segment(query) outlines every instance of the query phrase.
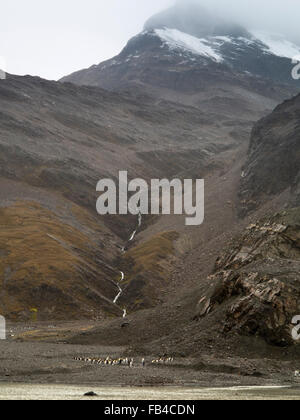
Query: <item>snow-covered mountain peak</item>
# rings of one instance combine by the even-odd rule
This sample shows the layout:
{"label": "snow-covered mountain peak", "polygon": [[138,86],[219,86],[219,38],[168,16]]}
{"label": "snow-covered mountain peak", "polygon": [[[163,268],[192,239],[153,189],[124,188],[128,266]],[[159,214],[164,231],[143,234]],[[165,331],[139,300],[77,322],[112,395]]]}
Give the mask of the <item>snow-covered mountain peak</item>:
{"label": "snow-covered mountain peak", "polygon": [[248,77],[251,83],[263,83],[268,80],[272,83],[296,86],[300,83],[292,77],[292,68],[291,59],[300,55],[300,47],[281,37],[258,31],[249,31],[239,25],[225,21],[204,10],[195,3],[181,3],[152,17],[146,22],[144,31],[131,39],[119,55],[98,65],[62,79],[82,84],[93,84],[110,89],[116,89],[120,86],[125,87],[150,85],[156,87],[173,85],[182,90],[195,88],[190,79],[199,77],[201,84],[204,80],[221,79],[226,80],[234,78],[243,80]]}
{"label": "snow-covered mountain peak", "polygon": [[165,27],[166,28],[156,29],[152,31],[145,31],[143,34],[149,33],[159,37],[163,44],[168,46],[170,50],[179,51],[204,57],[220,63],[226,61],[226,53],[224,56],[224,47],[234,49],[240,51],[244,48],[257,48],[263,54],[267,53],[278,57],[292,59],[300,56],[300,47],[287,40],[281,35],[258,31],[251,31],[249,37],[233,36],[209,36],[199,38],[179,30]]}
{"label": "snow-covered mountain peak", "polygon": [[172,50],[180,50],[197,55],[203,56],[211,59],[217,62],[222,62],[223,58],[213,47],[207,39],[202,38],[198,38],[188,34],[180,31],[176,29],[165,28],[163,29],[157,29],[153,31],[163,42],[166,45]]}

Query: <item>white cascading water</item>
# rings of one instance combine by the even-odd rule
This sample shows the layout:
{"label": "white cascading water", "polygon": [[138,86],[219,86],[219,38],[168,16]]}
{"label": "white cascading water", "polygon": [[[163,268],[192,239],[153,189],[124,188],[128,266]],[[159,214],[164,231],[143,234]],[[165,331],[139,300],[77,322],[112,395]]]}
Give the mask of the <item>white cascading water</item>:
{"label": "white cascading water", "polygon": [[[122,289],[120,284],[124,281],[125,277],[125,275],[123,271],[120,271],[121,277],[121,278],[118,284],[117,284],[119,291],[113,302],[115,304],[117,304],[118,300],[119,300],[123,293],[123,289]],[[132,242],[134,239],[136,235],[138,230],[142,225],[142,215],[140,212],[138,215],[138,228],[134,230],[129,239],[128,242]],[[124,307],[123,312],[123,318],[126,318],[127,314],[127,311]],[[123,255],[126,251],[126,246],[122,247],[122,253]]]}

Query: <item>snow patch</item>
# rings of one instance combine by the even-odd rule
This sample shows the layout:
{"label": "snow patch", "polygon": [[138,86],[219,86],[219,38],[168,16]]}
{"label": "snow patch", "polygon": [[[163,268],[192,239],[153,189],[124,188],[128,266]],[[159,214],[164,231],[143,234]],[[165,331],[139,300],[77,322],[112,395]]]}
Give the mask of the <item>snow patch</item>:
{"label": "snow patch", "polygon": [[230,37],[226,36],[216,36],[212,38],[218,40],[225,42],[232,43],[232,39]]}
{"label": "snow patch", "polygon": [[252,31],[253,36],[260,41],[267,47],[265,51],[280,57],[289,58],[291,59],[295,57],[300,55],[300,47],[285,39],[284,39],[282,35],[276,34],[272,34],[260,31]]}
{"label": "snow patch", "polygon": [[180,49],[193,54],[198,55],[209,58],[217,62],[223,62],[223,57],[209,45],[208,46],[208,41],[204,39],[200,39],[175,29],[163,28],[165,29],[156,29],[155,34],[166,44],[167,44],[170,49]]}

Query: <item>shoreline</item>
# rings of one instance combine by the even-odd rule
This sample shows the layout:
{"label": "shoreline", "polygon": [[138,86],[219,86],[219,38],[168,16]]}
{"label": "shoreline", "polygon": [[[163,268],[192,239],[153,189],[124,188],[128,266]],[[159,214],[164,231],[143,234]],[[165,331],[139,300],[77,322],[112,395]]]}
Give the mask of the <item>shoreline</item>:
{"label": "shoreline", "polygon": [[[240,387],[206,388],[162,387],[147,388],[127,387],[107,387],[79,385],[69,385],[57,384],[53,385],[35,384],[17,384],[11,383],[4,386],[0,382],[0,400],[5,400],[9,399],[16,400],[96,400],[106,401],[109,404],[114,401],[153,401],[188,401],[215,400],[299,400],[300,396],[300,387],[275,386],[257,387]],[[87,393],[95,395],[87,395]]]}

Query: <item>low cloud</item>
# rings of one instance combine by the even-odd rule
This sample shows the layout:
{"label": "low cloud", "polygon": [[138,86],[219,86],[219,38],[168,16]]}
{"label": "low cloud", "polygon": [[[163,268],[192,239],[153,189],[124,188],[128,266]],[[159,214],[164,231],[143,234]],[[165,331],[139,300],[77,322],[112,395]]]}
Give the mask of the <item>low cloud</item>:
{"label": "low cloud", "polygon": [[249,29],[257,29],[284,34],[289,38],[300,43],[299,17],[300,15],[300,2],[297,0],[236,0],[177,0],[178,4],[196,3],[216,14],[227,19],[232,20],[245,26]]}

